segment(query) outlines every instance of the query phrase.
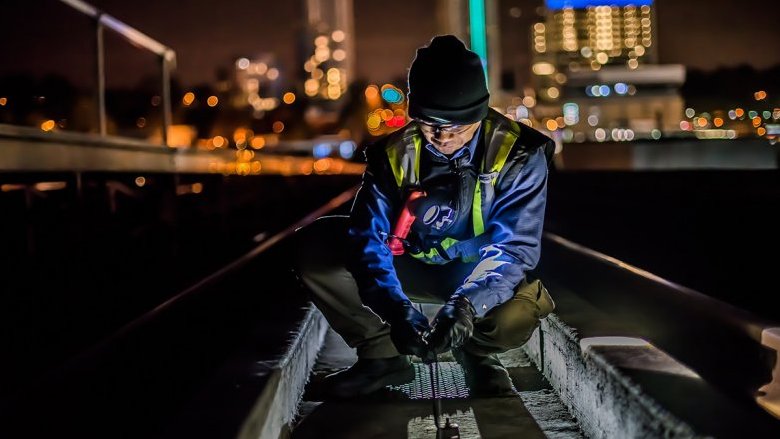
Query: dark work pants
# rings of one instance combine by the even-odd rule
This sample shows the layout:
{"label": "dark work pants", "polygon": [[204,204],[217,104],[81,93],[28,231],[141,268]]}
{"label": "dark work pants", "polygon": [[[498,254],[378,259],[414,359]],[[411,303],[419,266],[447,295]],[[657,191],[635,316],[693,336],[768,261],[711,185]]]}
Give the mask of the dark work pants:
{"label": "dark work pants", "polygon": [[[335,331],[342,336],[348,345],[356,349],[359,358],[385,358],[399,355],[389,337],[389,326],[361,302],[355,280],[345,267],[348,241],[348,217],[332,216],[318,219],[308,226],[299,230],[295,235],[297,272],[303,282],[312,294],[312,299]],[[539,280],[524,281],[519,285],[513,298],[489,311],[484,317],[475,319],[474,335],[463,348],[473,353],[482,355],[501,352],[524,345],[540,322],[554,307],[553,301]],[[413,302],[432,303],[444,303],[470,273],[475,264],[468,264],[454,261],[444,265],[430,265],[406,255],[394,258],[393,262],[404,292]]]}

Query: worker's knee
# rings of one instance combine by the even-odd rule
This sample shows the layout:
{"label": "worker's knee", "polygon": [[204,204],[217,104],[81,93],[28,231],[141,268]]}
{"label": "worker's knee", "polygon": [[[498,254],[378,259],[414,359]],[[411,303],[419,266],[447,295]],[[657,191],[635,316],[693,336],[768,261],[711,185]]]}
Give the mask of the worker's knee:
{"label": "worker's knee", "polygon": [[525,301],[516,301],[509,306],[505,304],[493,310],[493,316],[489,315],[475,323],[474,341],[496,351],[503,351],[521,346],[528,340],[538,325],[540,317],[538,308],[534,303]]}
{"label": "worker's knee", "polygon": [[554,308],[554,303],[546,289],[540,281],[536,280],[530,282],[525,281],[519,285],[513,298],[492,310],[482,319],[475,321],[474,344],[482,345],[484,349],[494,352],[500,352],[521,346],[526,343],[538,326],[540,320],[548,315]]}

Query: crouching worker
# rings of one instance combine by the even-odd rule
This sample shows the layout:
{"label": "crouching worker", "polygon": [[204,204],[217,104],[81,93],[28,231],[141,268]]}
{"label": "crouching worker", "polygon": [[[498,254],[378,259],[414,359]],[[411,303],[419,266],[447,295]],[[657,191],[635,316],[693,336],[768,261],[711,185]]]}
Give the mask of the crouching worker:
{"label": "crouching worker", "polygon": [[[479,57],[453,35],[435,37],[427,46],[419,49],[408,73],[409,124],[366,148],[367,169],[349,216],[321,218],[296,233],[299,276],[333,329],[357,352],[359,360],[350,368],[326,377],[323,384],[332,397],[351,397],[370,393],[388,385],[401,385],[416,377],[409,356],[425,358],[451,350],[463,369],[472,396],[515,395],[508,373],[495,354],[523,345],[554,305],[542,283],[525,277],[539,259],[546,195],[547,168],[553,141],[534,129],[520,125],[489,108],[485,76]],[[412,302],[443,304],[431,323]]]}

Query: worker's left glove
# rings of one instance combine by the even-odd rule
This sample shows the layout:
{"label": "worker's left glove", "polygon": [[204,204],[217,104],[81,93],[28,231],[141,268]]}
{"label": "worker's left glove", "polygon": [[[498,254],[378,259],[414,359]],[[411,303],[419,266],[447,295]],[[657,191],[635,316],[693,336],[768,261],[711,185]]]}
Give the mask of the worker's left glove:
{"label": "worker's left glove", "polygon": [[424,359],[428,357],[428,347],[423,340],[423,334],[430,332],[430,328],[427,317],[416,309],[408,299],[397,304],[390,313],[387,320],[390,325],[390,338],[399,353],[406,355],[415,355]]}
{"label": "worker's left glove", "polygon": [[473,322],[475,311],[469,299],[464,295],[460,294],[456,294],[449,299],[436,315],[431,325],[431,331],[426,337],[426,341],[430,350],[437,354],[459,347],[466,343],[472,336],[474,327]]}

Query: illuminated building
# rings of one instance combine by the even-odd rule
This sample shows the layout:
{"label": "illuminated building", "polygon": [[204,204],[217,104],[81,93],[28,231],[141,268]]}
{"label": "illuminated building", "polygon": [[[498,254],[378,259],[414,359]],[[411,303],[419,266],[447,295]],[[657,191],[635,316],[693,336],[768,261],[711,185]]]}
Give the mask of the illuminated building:
{"label": "illuminated building", "polygon": [[339,101],[346,91],[348,86],[354,75],[354,13],[352,0],[304,0],[306,18],[308,25],[308,35],[307,40],[304,44],[306,57],[303,61],[303,68],[306,73],[304,84],[304,93],[311,98],[316,98],[321,101]]}
{"label": "illuminated building", "polygon": [[241,108],[248,106],[253,108],[254,116],[258,118],[262,117],[266,111],[272,110],[279,106],[282,88],[281,71],[275,66],[274,57],[270,54],[265,54],[252,59],[240,58],[235,61],[235,76],[237,89],[231,99],[234,107]]}
{"label": "illuminated building", "polygon": [[[658,137],[662,133],[678,131],[684,105],[678,90],[685,78],[684,66],[678,65],[658,65],[655,38],[654,0],[546,0],[545,21],[534,24],[531,34],[533,53],[532,73],[535,93],[539,103],[538,113],[553,116],[563,110],[564,126],[568,140],[631,140],[635,137]],[[619,134],[622,138],[615,138],[612,133]]]}

